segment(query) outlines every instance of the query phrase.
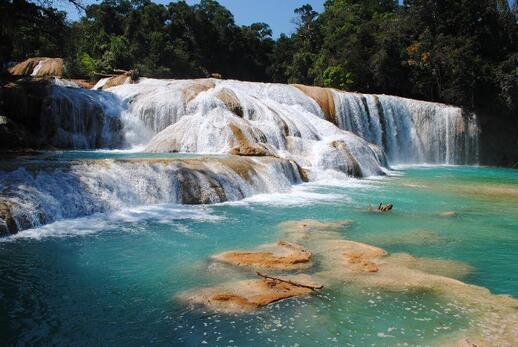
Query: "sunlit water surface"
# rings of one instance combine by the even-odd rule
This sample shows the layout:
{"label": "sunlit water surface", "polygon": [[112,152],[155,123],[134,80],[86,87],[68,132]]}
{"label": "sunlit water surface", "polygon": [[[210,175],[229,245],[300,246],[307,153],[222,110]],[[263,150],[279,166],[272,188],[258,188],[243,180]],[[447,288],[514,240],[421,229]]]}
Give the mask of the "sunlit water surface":
{"label": "sunlit water surface", "polygon": [[[255,196],[245,201],[209,206],[158,205],[58,222],[36,229],[26,231],[0,241],[0,339],[2,345],[50,344],[71,345],[180,345],[197,346],[203,344],[253,346],[276,345],[383,346],[428,344],[473,324],[466,307],[429,293],[394,293],[377,289],[333,288],[308,297],[285,300],[253,314],[229,315],[213,313],[184,306],[174,299],[179,292],[228,280],[219,273],[208,272],[210,255],[224,250],[253,248],[260,244],[278,240],[278,222],[298,219],[337,220],[350,219],[356,223],[342,232],[345,238],[377,245],[391,252],[406,252],[412,255],[463,261],[475,268],[463,281],[489,288],[493,293],[503,293],[518,297],[518,171],[478,167],[400,167],[391,177],[359,180],[334,181],[306,184],[295,187],[290,194]],[[131,154],[74,152],[41,158],[55,160],[86,159],[139,155]],[[367,206],[391,202],[396,208],[387,215],[367,213]],[[438,214],[455,210],[456,217],[445,217]]]}

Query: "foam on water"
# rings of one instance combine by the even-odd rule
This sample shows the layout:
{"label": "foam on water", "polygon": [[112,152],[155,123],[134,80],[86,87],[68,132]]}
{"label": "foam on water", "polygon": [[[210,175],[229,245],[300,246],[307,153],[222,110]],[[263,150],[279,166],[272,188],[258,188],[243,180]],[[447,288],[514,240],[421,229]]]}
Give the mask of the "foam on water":
{"label": "foam on water", "polygon": [[[218,222],[225,220],[223,216],[214,214],[213,210],[205,206],[189,206],[174,204],[162,204],[158,205],[151,205],[136,207],[108,213],[97,213],[87,217],[67,219],[58,221],[35,228],[27,229],[10,236],[0,238],[0,243],[5,242],[12,242],[16,240],[25,239],[39,240],[51,237],[71,237],[84,236],[101,232],[106,232],[110,230],[123,229],[125,224],[132,223],[137,223],[145,221],[152,221],[163,224],[173,224],[177,221],[189,221]],[[190,233],[186,226],[179,224],[180,232]]]}

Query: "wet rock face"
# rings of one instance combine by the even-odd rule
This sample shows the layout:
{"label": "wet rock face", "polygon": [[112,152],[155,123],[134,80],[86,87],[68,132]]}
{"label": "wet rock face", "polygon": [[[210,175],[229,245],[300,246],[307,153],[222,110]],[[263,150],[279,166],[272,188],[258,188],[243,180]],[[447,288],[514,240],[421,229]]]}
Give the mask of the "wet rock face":
{"label": "wet rock face", "polygon": [[3,118],[0,122],[0,150],[8,150],[32,148],[37,148],[41,147],[40,134],[40,117],[42,113],[43,101],[48,94],[48,83],[45,81],[27,82],[21,82],[4,84],[0,89],[0,114]]}
{"label": "wet rock face", "polygon": [[236,94],[232,91],[232,90],[224,88],[217,93],[217,98],[219,99],[225,104],[226,108],[237,116],[241,118],[243,118],[243,109]]}
{"label": "wet rock face", "polygon": [[325,115],[327,120],[336,125],[337,125],[336,112],[334,100],[333,95],[331,89],[327,88],[318,87],[302,85],[298,84],[293,84],[292,86],[300,90],[309,97],[313,99],[320,107]]}
{"label": "wet rock face", "polygon": [[2,201],[0,204],[0,236],[3,236],[16,233],[18,228],[14,219],[12,215],[11,209],[11,205],[7,202]]}

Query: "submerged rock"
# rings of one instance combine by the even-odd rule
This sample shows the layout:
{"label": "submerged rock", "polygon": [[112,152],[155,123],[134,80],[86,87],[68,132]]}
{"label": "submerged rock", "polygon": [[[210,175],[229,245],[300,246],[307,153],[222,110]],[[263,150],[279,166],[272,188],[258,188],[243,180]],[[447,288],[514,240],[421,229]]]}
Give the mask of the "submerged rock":
{"label": "submerged rock", "polygon": [[279,224],[278,227],[281,232],[282,237],[285,237],[294,242],[301,242],[315,238],[322,240],[327,239],[337,239],[341,237],[339,232],[353,224],[353,221],[348,220],[323,222],[310,219],[302,220],[286,221]]}
{"label": "submerged rock", "polygon": [[[458,306],[469,312],[474,322],[463,332],[475,339],[480,346],[514,346],[518,344],[518,300],[508,296],[493,295],[485,288],[467,284],[448,276],[460,277],[472,270],[468,265],[447,260],[419,258],[404,254],[389,255],[385,250],[367,244],[346,240],[341,236],[340,231],[351,222],[320,222],[312,220],[282,222],[279,226],[282,236],[293,242],[296,241],[315,256],[319,271],[310,275],[282,276],[287,279],[308,284],[321,283],[328,287],[349,285],[361,288],[375,288],[401,292],[426,290],[451,300]],[[299,295],[310,294],[311,289],[300,287],[293,288],[289,283],[255,279],[226,283],[210,288],[197,289],[178,296],[183,302],[205,306],[210,309],[231,313],[255,310],[276,301]],[[239,261],[230,260],[233,265],[241,265]]]}
{"label": "submerged rock", "polygon": [[454,211],[445,211],[447,212],[443,212],[439,213],[439,216],[444,217],[456,217],[457,215],[458,214]]}
{"label": "submerged rock", "polygon": [[467,338],[463,338],[457,342],[456,347],[483,347],[482,345],[478,345],[474,343],[473,343],[469,340]]}

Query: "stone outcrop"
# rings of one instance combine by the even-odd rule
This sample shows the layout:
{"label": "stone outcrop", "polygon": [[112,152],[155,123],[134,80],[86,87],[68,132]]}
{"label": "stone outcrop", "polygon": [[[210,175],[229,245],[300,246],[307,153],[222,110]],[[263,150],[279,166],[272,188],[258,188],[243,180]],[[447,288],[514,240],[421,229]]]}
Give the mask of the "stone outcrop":
{"label": "stone outcrop", "polygon": [[284,241],[280,241],[273,245],[267,245],[262,247],[256,251],[234,251],[226,252],[213,256],[212,259],[221,262],[237,266],[241,266],[257,268],[283,270],[291,270],[305,268],[311,265],[311,261],[312,253],[308,250],[301,246],[296,244]]}
{"label": "stone outcrop", "polygon": [[39,80],[41,81],[27,81],[11,82],[3,84],[0,89],[0,113],[1,117],[0,126],[0,150],[18,150],[32,148],[40,148],[42,145],[40,120],[43,113],[43,102],[49,94],[49,81]]}
{"label": "stone outcrop", "polygon": [[19,63],[12,67],[8,69],[9,73],[14,76],[21,76],[44,77],[60,77],[63,75],[64,67],[63,59],[59,58],[38,57],[34,57]]}
{"label": "stone outcrop", "polygon": [[8,235],[16,232],[18,228],[15,220],[12,215],[12,204],[6,201],[0,201],[0,236]]}
{"label": "stone outcrop", "polygon": [[215,82],[211,79],[198,79],[196,80],[192,80],[192,82],[184,87],[181,92],[183,101],[186,105],[195,98],[202,92],[209,90],[215,87]]}
{"label": "stone outcrop", "polygon": [[[204,288],[181,294],[177,299],[188,304],[201,305],[212,310],[229,313],[237,313],[245,311],[255,310],[275,302],[292,297],[306,295],[312,292],[311,289],[305,288],[287,283],[268,279],[253,279],[226,283],[222,285],[210,288]],[[302,275],[286,277],[292,280],[304,283],[312,283],[309,277]]]}
{"label": "stone outcrop", "polygon": [[259,143],[253,144],[250,143],[247,138],[239,127],[233,123],[230,123],[229,126],[235,139],[239,144],[231,149],[230,154],[244,156],[275,156],[266,147]]}
{"label": "stone outcrop", "polygon": [[99,91],[65,87],[56,85],[49,80],[21,80],[4,84],[0,90],[0,114],[2,114],[0,125],[0,150],[55,149],[53,148],[69,149],[110,148],[121,146],[123,140],[122,125],[118,110],[111,106],[114,95],[101,95]]}
{"label": "stone outcrop", "polygon": [[333,95],[331,89],[327,88],[297,84],[292,84],[292,86],[300,90],[309,97],[313,99],[320,107],[322,111],[326,117],[326,119],[336,125],[337,124],[336,113],[335,105]]}
{"label": "stone outcrop", "polygon": [[226,88],[222,88],[224,89],[219,90],[216,96],[219,99],[225,104],[226,108],[237,116],[241,118],[243,118],[243,109],[236,94],[231,90]]}

